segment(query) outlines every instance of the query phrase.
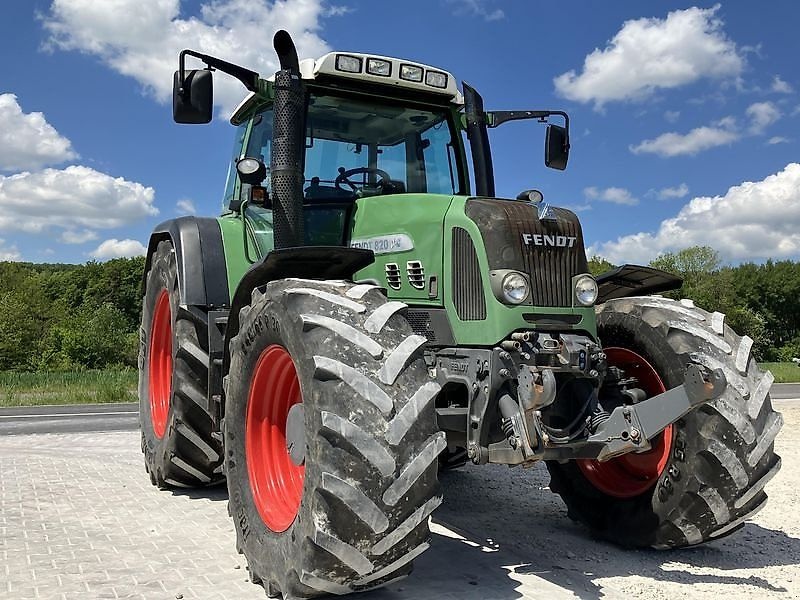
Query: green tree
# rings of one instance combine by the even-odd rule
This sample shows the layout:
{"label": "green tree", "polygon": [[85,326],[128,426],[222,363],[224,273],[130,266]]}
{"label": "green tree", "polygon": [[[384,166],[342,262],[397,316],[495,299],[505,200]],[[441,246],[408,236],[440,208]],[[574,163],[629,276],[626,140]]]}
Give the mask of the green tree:
{"label": "green tree", "polygon": [[611,270],[615,268],[613,264],[601,256],[592,256],[588,261],[589,272],[595,276],[597,276],[603,273]]}
{"label": "green tree", "polygon": [[95,309],[89,306],[82,307],[70,316],[67,322],[60,324],[57,329],[63,363],[79,367],[94,369],[117,365],[135,366],[135,339],[131,332],[124,314],[111,304],[106,303]]}

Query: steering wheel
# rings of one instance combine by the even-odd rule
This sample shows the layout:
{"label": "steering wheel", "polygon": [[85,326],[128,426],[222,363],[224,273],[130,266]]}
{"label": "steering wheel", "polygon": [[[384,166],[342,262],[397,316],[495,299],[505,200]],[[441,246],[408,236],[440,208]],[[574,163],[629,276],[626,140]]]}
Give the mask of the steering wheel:
{"label": "steering wheel", "polygon": [[360,167],[347,170],[343,167],[338,167],[338,175],[333,183],[338,190],[345,191],[341,186],[345,184],[355,193],[360,191],[356,184],[350,181],[349,177],[360,174],[377,174],[380,178],[378,184],[382,186],[388,184],[391,179],[390,175],[381,169],[368,167]]}

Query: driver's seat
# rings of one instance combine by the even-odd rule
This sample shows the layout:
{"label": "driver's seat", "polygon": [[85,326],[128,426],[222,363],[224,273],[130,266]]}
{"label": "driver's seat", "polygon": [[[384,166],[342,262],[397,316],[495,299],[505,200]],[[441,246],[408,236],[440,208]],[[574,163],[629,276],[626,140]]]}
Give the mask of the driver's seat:
{"label": "driver's seat", "polygon": [[307,202],[316,202],[328,200],[333,202],[350,201],[355,200],[356,196],[353,192],[332,186],[325,185],[325,186],[320,185],[320,177],[313,177],[308,187],[304,189],[304,200]]}

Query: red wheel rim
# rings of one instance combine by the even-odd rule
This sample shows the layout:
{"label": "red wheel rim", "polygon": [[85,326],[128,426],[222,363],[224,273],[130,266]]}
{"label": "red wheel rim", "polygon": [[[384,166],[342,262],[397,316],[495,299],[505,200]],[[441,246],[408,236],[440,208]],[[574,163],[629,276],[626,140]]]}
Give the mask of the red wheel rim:
{"label": "red wheel rim", "polygon": [[149,376],[148,385],[151,421],[154,433],[158,439],[163,438],[166,430],[172,386],[172,335],[171,312],[169,295],[166,289],[162,289],[156,301],[150,334],[149,347]]}
{"label": "red wheel rim", "polygon": [[305,467],[294,464],[287,449],[286,436],[287,417],[291,407],[303,401],[294,363],[286,350],[279,345],[270,345],[259,356],[251,382],[246,409],[245,438],[245,452],[251,490],[256,507],[265,525],[274,532],[282,532],[289,528],[298,513],[301,501]]}
{"label": "red wheel rim", "polygon": [[[631,453],[603,462],[592,460],[578,460],[578,465],[584,476],[598,489],[608,495],[619,498],[631,498],[642,494],[654,486],[665,468],[671,453],[674,426],[670,425],[651,441],[652,450],[642,453]],[[611,347],[604,350],[608,358],[608,364],[623,369],[626,376],[636,377],[641,388],[651,397],[666,391],[664,384],[654,367],[640,355],[625,348]]]}

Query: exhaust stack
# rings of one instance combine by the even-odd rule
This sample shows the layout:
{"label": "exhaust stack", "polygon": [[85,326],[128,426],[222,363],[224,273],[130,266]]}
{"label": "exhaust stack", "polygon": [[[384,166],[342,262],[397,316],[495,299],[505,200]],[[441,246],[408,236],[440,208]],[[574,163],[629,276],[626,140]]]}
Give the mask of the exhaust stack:
{"label": "exhaust stack", "polygon": [[275,34],[273,42],[281,68],[275,75],[273,139],[270,165],[271,187],[272,192],[274,245],[275,249],[302,246],[304,242],[303,219],[303,203],[305,128],[305,95],[303,82],[300,76],[298,56],[295,46],[288,32],[280,30]]}

